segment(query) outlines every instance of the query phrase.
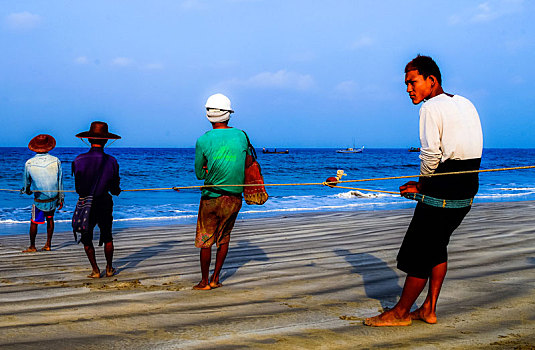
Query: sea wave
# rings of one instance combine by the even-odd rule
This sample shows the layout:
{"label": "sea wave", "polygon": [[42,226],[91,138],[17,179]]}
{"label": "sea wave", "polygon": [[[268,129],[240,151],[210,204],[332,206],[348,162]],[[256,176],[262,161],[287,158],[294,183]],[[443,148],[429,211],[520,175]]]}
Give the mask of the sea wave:
{"label": "sea wave", "polygon": [[114,219],[114,222],[120,222],[139,221],[152,221],[169,220],[173,220],[188,219],[193,218],[198,216],[196,215],[184,215],[180,216],[169,216],[149,217],[138,217],[130,218]]}
{"label": "sea wave", "polygon": [[341,205],[324,205],[312,207],[302,207],[280,208],[275,209],[255,210],[256,209],[250,210],[245,209],[240,214],[261,214],[283,212],[297,212],[312,211],[335,210],[345,210],[357,208],[379,206],[398,205],[401,203],[397,201],[395,202],[382,202],[366,203],[362,202],[358,203],[349,203]]}
{"label": "sea wave", "polygon": [[[188,219],[196,217],[198,215],[193,215],[169,216],[140,217],[122,218],[114,218],[113,222],[120,222],[141,221],[154,221],[171,220],[175,220]],[[28,224],[30,220],[20,220],[8,219],[0,220],[0,225],[3,224],[11,225],[12,224]],[[71,223],[71,219],[67,219],[59,220],[55,219],[54,222],[58,224],[61,223]]]}
{"label": "sea wave", "polygon": [[[273,196],[276,197],[277,197],[281,199],[300,199],[298,200],[304,199],[317,197],[313,195],[292,195],[290,196]],[[274,198],[273,197],[269,197],[272,198]]]}
{"label": "sea wave", "polygon": [[[23,220],[5,219],[1,219],[0,222],[0,224],[27,224],[31,221],[29,219],[27,220]],[[71,221],[71,219],[58,220],[56,219],[53,221],[56,223],[70,223]]]}
{"label": "sea wave", "polygon": [[498,188],[496,189],[507,191],[535,191],[535,187],[524,187],[510,188],[504,187],[506,188]]}
{"label": "sea wave", "polygon": [[364,193],[357,190],[352,190],[354,191],[345,192],[334,195],[335,197],[340,198],[380,198],[389,196],[393,196],[380,193]]}
{"label": "sea wave", "polygon": [[30,221],[28,220],[22,221],[18,220],[8,219],[2,219],[4,220],[0,220],[0,224],[18,224],[27,223]]}
{"label": "sea wave", "polygon": [[484,194],[478,194],[475,198],[482,199],[499,199],[504,198],[502,199],[509,198],[515,198],[529,196],[535,194],[535,190],[530,192],[512,193],[503,194],[505,193],[500,193],[492,194],[494,193]]}

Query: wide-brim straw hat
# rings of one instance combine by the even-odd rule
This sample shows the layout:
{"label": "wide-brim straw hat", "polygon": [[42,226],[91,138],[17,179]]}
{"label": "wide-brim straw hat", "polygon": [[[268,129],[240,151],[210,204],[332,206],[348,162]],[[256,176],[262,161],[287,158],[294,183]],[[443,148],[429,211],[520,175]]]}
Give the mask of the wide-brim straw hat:
{"label": "wide-brim straw hat", "polygon": [[121,139],[120,136],[109,132],[107,123],[98,121],[91,122],[90,131],[82,132],[75,136],[79,138],[98,139]]}
{"label": "wide-brim straw hat", "polygon": [[38,153],[44,153],[48,152],[53,149],[56,145],[56,140],[51,135],[45,134],[41,134],[36,136],[29,142],[28,147],[31,150]]}

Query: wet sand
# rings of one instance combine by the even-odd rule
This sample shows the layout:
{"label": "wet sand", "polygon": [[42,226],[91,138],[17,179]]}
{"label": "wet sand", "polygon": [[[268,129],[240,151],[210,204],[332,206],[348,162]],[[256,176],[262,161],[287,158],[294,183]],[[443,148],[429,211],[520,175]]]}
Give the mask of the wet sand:
{"label": "wet sand", "polygon": [[[209,291],[195,291],[190,288],[200,280],[199,251],[193,245],[194,226],[152,227],[115,230],[115,265],[120,272],[112,278],[90,279],[85,276],[91,271],[81,244],[76,246],[71,233],[55,233],[51,252],[21,253],[28,245],[28,236],[0,236],[0,349],[126,349],[316,349],[366,348],[485,349],[535,349],[535,202],[511,202],[505,203],[476,204],[452,238],[448,275],[438,303],[438,324],[431,325],[416,321],[410,327],[390,328],[371,328],[362,325],[363,319],[395,305],[405,276],[395,268],[397,251],[412,215],[412,210],[362,212],[320,213],[241,221],[237,222],[222,276],[223,288]],[[106,269],[102,247],[96,247],[101,270]],[[36,245],[39,249],[45,242],[44,228],[40,227]]]}

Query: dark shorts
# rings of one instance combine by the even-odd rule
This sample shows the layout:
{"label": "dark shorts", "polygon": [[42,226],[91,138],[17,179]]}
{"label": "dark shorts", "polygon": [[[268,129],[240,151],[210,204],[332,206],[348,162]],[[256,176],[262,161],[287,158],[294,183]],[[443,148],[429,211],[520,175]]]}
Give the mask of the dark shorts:
{"label": "dark shorts", "polygon": [[411,276],[419,278],[426,278],[430,277],[432,268],[447,261],[448,257],[447,247],[452,233],[459,226],[471,207],[455,209],[449,209],[433,207],[422,203],[418,203],[397,257],[397,267]]}
{"label": "dark shorts", "polygon": [[52,219],[55,213],[55,210],[47,211],[46,212],[39,209],[34,205],[32,205],[32,209],[31,222],[35,224],[44,224],[46,220],[47,219]]}
{"label": "dark shorts", "polygon": [[98,225],[100,232],[99,245],[113,241],[112,233],[113,213],[113,201],[111,197],[97,198],[94,199],[91,207],[89,222],[89,233],[82,235],[81,242],[85,245],[91,245],[93,238],[93,232],[96,225]]}
{"label": "dark shorts", "polygon": [[230,234],[234,226],[237,216],[242,205],[242,198],[235,196],[227,196],[223,195],[216,198],[201,198],[199,209],[196,233],[195,244],[196,248],[210,248],[215,242],[218,248],[222,244],[230,243]]}

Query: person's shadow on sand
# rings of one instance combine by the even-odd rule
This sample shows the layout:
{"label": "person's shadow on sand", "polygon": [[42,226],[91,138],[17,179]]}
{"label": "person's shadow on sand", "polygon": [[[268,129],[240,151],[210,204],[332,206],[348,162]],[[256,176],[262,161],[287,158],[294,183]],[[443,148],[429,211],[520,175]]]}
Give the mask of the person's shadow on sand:
{"label": "person's shadow on sand", "polygon": [[173,246],[181,243],[181,241],[172,241],[160,242],[159,244],[148,247],[145,247],[127,256],[121,258],[114,261],[114,263],[117,267],[117,272],[136,267],[139,263],[150,258],[155,256],[161,253],[171,249]]}
{"label": "person's shadow on sand", "polygon": [[[73,237],[72,239],[65,241],[56,246],[55,246],[53,241],[52,249],[60,250],[60,249],[71,246],[75,246],[78,245],[78,240],[75,241]],[[83,244],[80,243],[82,246],[83,248]],[[78,238],[79,240],[79,235]]]}
{"label": "person's shadow on sand", "polygon": [[392,308],[396,303],[399,296],[401,295],[402,289],[398,284],[398,276],[385,262],[367,253],[353,253],[344,249],[333,250],[338,256],[342,257],[353,267],[352,272],[361,275],[363,279],[365,291],[367,296],[380,302],[383,309]]}
{"label": "person's shadow on sand", "polygon": [[266,254],[262,249],[255,245],[250,244],[249,240],[240,240],[237,247],[232,247],[230,248],[222,270],[220,280],[224,281],[233,276],[238,270],[240,268],[249,262],[254,261],[264,262],[269,260]]}
{"label": "person's shadow on sand", "polygon": [[[55,249],[59,250],[66,247],[79,245],[83,247],[84,245],[80,241],[81,237],[81,233],[76,233],[76,235],[69,233],[70,237],[70,238],[55,247],[54,242],[53,240],[53,244],[52,248]],[[99,229],[97,225],[94,230],[93,242],[98,243],[100,236],[100,227]],[[113,234],[114,238],[121,230],[114,230]]]}

